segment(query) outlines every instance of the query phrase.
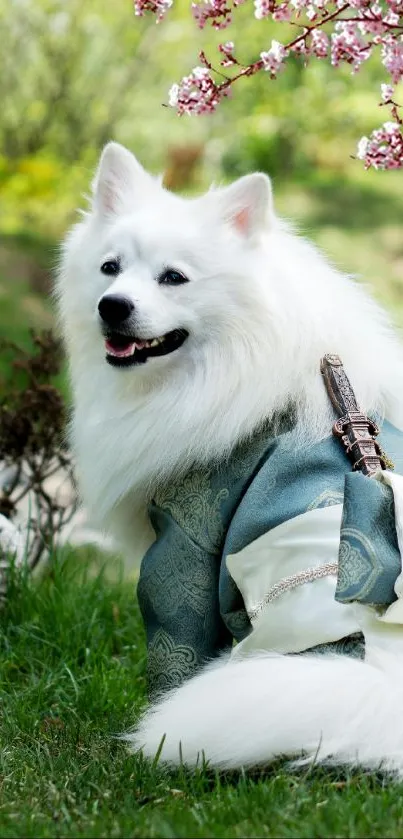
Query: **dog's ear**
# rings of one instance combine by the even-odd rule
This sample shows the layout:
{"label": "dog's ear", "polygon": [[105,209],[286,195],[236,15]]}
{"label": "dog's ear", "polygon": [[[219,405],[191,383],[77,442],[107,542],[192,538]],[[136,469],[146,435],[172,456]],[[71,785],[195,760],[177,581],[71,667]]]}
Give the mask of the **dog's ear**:
{"label": "dog's ear", "polygon": [[264,173],[253,173],[239,179],[229,186],[219,191],[220,215],[227,222],[241,235],[247,239],[269,229],[272,212],[272,193],[270,179]]}
{"label": "dog's ear", "polygon": [[133,199],[140,189],[144,189],[145,185],[151,181],[151,177],[143,168],[132,153],[120,144],[111,141],[103,149],[97,171],[92,184],[93,198],[93,208],[102,215],[107,216],[118,215],[133,206]]}

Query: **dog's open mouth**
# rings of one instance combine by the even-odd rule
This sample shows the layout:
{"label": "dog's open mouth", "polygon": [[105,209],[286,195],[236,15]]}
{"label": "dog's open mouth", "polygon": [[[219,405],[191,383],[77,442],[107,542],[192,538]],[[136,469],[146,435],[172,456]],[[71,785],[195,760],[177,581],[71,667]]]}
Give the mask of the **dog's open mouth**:
{"label": "dog's open mouth", "polygon": [[145,363],[149,357],[156,357],[166,355],[173,352],[181,346],[187,338],[189,333],[183,329],[176,329],[158,338],[143,340],[116,332],[112,332],[105,338],[106,358],[107,362],[113,366],[118,367],[130,367],[139,364]]}

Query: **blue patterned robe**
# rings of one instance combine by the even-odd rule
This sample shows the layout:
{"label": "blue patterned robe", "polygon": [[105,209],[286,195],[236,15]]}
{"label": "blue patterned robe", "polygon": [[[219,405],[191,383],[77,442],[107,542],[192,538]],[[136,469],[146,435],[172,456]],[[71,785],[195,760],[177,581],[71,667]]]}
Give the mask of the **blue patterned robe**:
{"label": "blue patterned robe", "polygon": [[[342,603],[357,602],[388,605],[396,599],[394,584],[401,571],[401,558],[396,535],[393,494],[391,488],[353,471],[338,439],[331,436],[318,443],[303,447],[298,445],[292,414],[273,424],[267,425],[246,442],[236,448],[228,459],[205,469],[195,469],[159,489],[148,511],[157,538],[143,558],[138,587],[138,597],[147,632],[150,693],[154,694],[179,684],[208,660],[245,638],[252,628],[241,594],[228,570],[226,559],[282,523],[306,512],[336,504],[343,504],[340,538],[336,600]],[[395,463],[398,472],[403,472],[403,434],[385,420],[379,441]]]}

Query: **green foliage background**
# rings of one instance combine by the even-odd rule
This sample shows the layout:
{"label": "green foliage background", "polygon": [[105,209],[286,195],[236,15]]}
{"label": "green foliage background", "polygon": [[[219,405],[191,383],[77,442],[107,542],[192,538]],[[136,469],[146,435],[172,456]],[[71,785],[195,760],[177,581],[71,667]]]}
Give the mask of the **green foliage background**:
{"label": "green foliage background", "polygon": [[[206,185],[210,179],[230,178],[259,167],[276,179],[307,179],[327,170],[340,179],[358,178],[362,164],[351,160],[357,140],[388,116],[377,105],[382,69],[370,61],[354,78],[347,67],[335,70],[326,62],[316,61],[307,70],[297,58],[273,83],[264,72],[250,80],[242,80],[215,115],[199,118],[178,118],[173,110],[165,107],[169,86],[198,62],[198,52],[202,45],[218,67],[217,42],[233,37],[241,60],[250,61],[276,37],[284,40],[287,30],[284,25],[254,20],[252,0],[236,11],[236,24],[224,33],[197,30],[191,17],[189,0],[178,0],[162,25],[156,25],[154,19],[135,18],[131,0],[68,0],[0,0],[0,14],[3,48],[0,60],[0,89],[2,113],[0,124],[1,231],[11,233],[27,228],[48,237],[60,237],[88,185],[101,146],[112,137],[130,146],[147,166],[157,171],[169,163],[171,150],[202,145],[202,164],[184,186],[192,188]],[[403,184],[401,174],[367,174],[366,183],[375,184],[375,179]]]}

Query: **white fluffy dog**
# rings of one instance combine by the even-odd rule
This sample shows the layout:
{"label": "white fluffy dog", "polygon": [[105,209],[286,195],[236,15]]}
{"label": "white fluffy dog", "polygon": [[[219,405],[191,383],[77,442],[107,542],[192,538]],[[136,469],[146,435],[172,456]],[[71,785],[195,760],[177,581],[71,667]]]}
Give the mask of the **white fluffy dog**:
{"label": "white fluffy dog", "polygon": [[[302,448],[317,445],[330,435],[334,415],[319,372],[320,359],[327,352],[340,354],[363,412],[385,417],[396,427],[403,428],[403,351],[385,313],[375,304],[362,287],[330,266],[320,253],[274,214],[269,178],[258,172],[197,198],[185,199],[169,193],[122,147],[112,142],[104,150],[94,182],[92,206],[66,238],[58,282],[60,318],[68,351],[74,400],[72,439],[78,462],[81,493],[94,521],[117,538],[127,552],[143,555],[156,539],[146,509],[156,490],[174,478],[223,460],[273,417],[293,409],[295,439]],[[165,735],[161,759],[195,765],[202,752],[213,765],[228,767],[259,764],[281,754],[374,767],[382,762],[387,769],[403,771],[403,628],[384,623],[387,641],[363,660],[335,655],[282,655],[283,649],[268,642],[242,656],[219,657],[189,680],[160,697],[131,738],[134,746],[153,756]],[[364,632],[370,617],[366,614],[353,628]],[[328,640],[323,614],[323,641]]]}

